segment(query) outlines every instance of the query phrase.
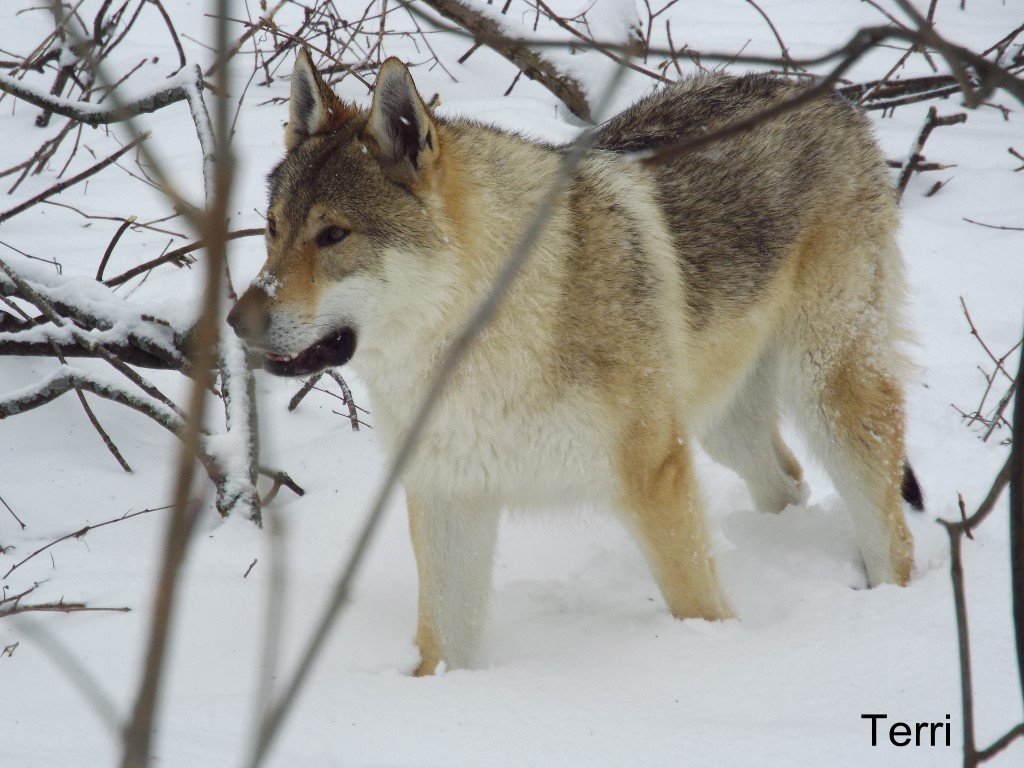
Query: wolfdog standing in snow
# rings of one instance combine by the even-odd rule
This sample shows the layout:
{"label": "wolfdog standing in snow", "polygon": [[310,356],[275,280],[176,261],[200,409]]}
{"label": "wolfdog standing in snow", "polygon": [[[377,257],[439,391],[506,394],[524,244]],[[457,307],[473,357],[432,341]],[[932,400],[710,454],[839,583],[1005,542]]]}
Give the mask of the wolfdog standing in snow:
{"label": "wolfdog standing in snow", "polygon": [[[726,619],[732,613],[720,589],[691,461],[694,442],[745,479],[756,508],[773,513],[804,500],[801,469],[778,432],[779,407],[786,407],[829,472],[852,517],[870,584],[908,583],[914,554],[901,503],[922,504],[904,449],[903,273],[896,242],[897,202],[867,120],[842,98],[827,94],[737,137],[648,169],[634,155],[719,127],[790,98],[804,86],[770,76],[699,76],[650,95],[601,127],[500,309],[454,374],[402,474],[419,577],[419,674],[469,665],[484,616],[501,509],[587,503],[616,507],[641,544],[670,611],[678,618]],[[404,65],[392,58],[381,67],[369,110],[338,99],[302,50],[293,73],[285,157],[270,174],[266,265],[228,317],[236,331],[264,353],[267,371],[292,377],[350,362],[370,393],[378,434],[388,447],[401,441],[439,360],[486,291],[560,169],[567,151],[468,120],[440,117],[427,108]]]}

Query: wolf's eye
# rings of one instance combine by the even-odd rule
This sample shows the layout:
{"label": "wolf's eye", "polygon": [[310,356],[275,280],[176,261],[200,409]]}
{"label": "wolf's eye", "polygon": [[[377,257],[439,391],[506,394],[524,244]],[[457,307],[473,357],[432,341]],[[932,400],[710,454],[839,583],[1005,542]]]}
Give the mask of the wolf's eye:
{"label": "wolf's eye", "polygon": [[335,225],[323,228],[317,235],[316,242],[320,247],[324,247],[338,243],[345,239],[349,234],[349,230],[343,228]]}
{"label": "wolf's eye", "polygon": [[271,238],[275,238],[277,234],[276,222],[273,217],[268,217],[267,222],[267,232]]}

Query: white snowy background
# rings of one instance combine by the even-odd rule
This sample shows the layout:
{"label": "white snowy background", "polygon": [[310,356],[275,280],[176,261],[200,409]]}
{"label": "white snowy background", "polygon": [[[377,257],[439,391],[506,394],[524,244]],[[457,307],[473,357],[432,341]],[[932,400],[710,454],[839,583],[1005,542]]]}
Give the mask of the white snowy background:
{"label": "white snowy background", "polygon": [[[928,160],[954,167],[913,177],[903,199],[902,247],[908,266],[917,373],[909,388],[909,455],[927,496],[927,513],[910,516],[918,565],[910,587],[866,589],[850,522],[826,475],[803,455],[811,502],[777,516],[757,515],[739,478],[701,457],[699,470],[724,585],[741,619],[718,624],[671,619],[636,545],[607,510],[568,510],[565,516],[508,520],[502,529],[491,606],[477,669],[414,680],[416,580],[401,494],[395,494],[343,615],[271,754],[273,766],[952,766],[961,763],[960,693],[946,535],[934,518],[957,519],[957,492],[976,508],[1008,454],[1005,429],[984,443],[952,405],[970,412],[979,402],[990,362],[963,318],[961,296],[989,348],[1001,355],[1020,339],[1024,307],[1024,231],[988,229],[963,220],[1024,228],[1024,175],[1008,147],[1024,152],[1024,107],[998,92],[990,105],[970,112],[966,124],[935,130],[924,150]],[[283,607],[272,686],[290,674],[360,526],[388,459],[370,428],[353,433],[336,400],[314,391],[293,414],[285,406],[302,382],[274,379],[258,373],[263,463],[289,472],[308,492],[300,499],[284,489],[266,511],[263,530],[240,518],[221,520],[209,502],[184,570],[154,745],[156,766],[241,766],[255,734],[274,552],[282,572]],[[83,696],[56,647],[95,678],[122,723],[130,714],[142,664],[167,513],[157,510],[61,543],[2,579],[8,596],[40,583],[30,600],[131,608],[131,612],[32,613],[1,619],[0,702],[0,767],[114,766],[120,757],[119,735]],[[93,398],[95,411],[136,472],[127,476],[106,451],[72,395],[0,423],[0,495],[25,524],[24,530],[0,507],[0,573],[51,540],[85,526],[170,502],[178,445],[161,427],[127,409]],[[979,745],[986,745],[1022,719],[1011,624],[1006,500],[965,545]],[[485,48],[458,65],[471,40],[435,33],[429,41],[447,68],[423,65],[412,70],[423,95],[441,94],[442,113],[465,115],[550,141],[568,140],[580,125],[545,89],[524,78],[504,97],[517,69]],[[0,225],[0,257],[31,275],[56,269],[18,253],[58,262],[64,274],[90,280],[118,222],[85,217],[66,207],[39,205]],[[282,153],[282,129],[287,91],[289,60],[269,87],[251,86],[239,112],[234,143],[240,174],[232,205],[232,228],[262,227],[266,174]],[[761,15],[745,0],[683,0],[666,12],[677,48],[777,55],[779,46]],[[762,0],[761,5],[796,58],[841,45],[858,26],[886,23],[875,4],[851,0]],[[165,198],[128,174],[138,169],[126,159],[52,200],[93,216],[160,218],[171,212]],[[949,39],[982,51],[1024,21],[1021,0],[938,0],[936,25]],[[201,155],[187,107],[180,103],[140,120],[187,195],[202,198]],[[119,291],[152,314],[180,318],[197,310],[202,263],[186,270],[167,266]],[[111,65],[120,74],[145,57],[160,57],[145,80],[126,82],[124,94],[155,91],[177,57],[159,13],[148,5]],[[0,5],[0,60],[23,56],[51,29],[52,17],[35,3],[6,0]],[[866,713],[885,713],[891,721],[951,721],[953,747],[872,747]],[[0,168],[22,161],[56,130],[35,128],[36,109],[7,97],[0,104]],[[180,217],[160,225],[184,239],[144,229],[127,231],[106,273],[115,274],[194,237]],[[887,157],[905,159],[927,113],[928,103],[870,114]],[[565,0],[555,6],[570,16],[586,8],[596,37],[620,39],[637,12],[631,0]],[[166,1],[191,62],[210,64],[208,3]],[[53,358],[0,357],[0,397],[38,381],[59,365]],[[70,175],[115,150],[128,134],[117,127],[84,131]],[[599,95],[611,69],[600,54],[551,54]],[[243,287],[263,262],[262,240],[248,237],[229,246],[236,284]],[[0,199],[4,211],[55,183],[69,144],[44,171]],[[885,45],[853,68],[851,80],[883,77],[903,53]],[[388,37],[386,52],[416,63],[431,59],[416,38]],[[652,82],[637,75],[616,95],[617,110],[650,90]],[[187,382],[177,374],[146,372],[180,403]],[[368,105],[367,90],[350,76],[337,88],[342,96]],[[251,54],[235,59],[237,95],[252,72]],[[994,760],[996,766],[1024,765],[1024,742]],[[898,76],[929,74],[928,62],[915,54]],[[359,404],[372,408],[358,381],[344,369]],[[963,110],[955,97],[937,103],[940,115]],[[508,18],[530,25],[533,15],[514,7]],[[299,16],[292,6],[279,15],[282,27]],[[45,91],[53,75],[25,79]],[[935,181],[949,179],[936,196],[924,196]],[[394,11],[394,24],[412,28],[407,17]],[[235,17],[260,13],[237,3]]]}

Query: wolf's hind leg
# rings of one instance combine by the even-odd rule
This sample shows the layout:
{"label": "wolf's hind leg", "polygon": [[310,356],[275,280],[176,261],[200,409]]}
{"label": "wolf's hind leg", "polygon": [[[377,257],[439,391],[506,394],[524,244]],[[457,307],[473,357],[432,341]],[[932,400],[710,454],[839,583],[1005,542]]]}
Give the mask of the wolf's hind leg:
{"label": "wolf's hind leg", "polygon": [[465,668],[471,664],[485,616],[487,600],[491,587],[494,552],[500,512],[494,505],[473,505],[453,500],[437,501],[407,493],[410,528],[419,578],[419,593],[417,641],[422,660],[416,672],[417,676],[433,674],[442,660],[448,668]]}
{"label": "wolf's hind leg", "polygon": [[626,520],[636,534],[670,610],[676,618],[726,619],[733,615],[721,593],[695,481],[689,449],[681,438],[671,435],[662,440],[638,430],[638,434],[623,447],[620,460],[623,483],[621,504]]}
{"label": "wolf's hind leg", "polygon": [[805,355],[802,363],[804,370],[797,383],[798,401],[794,410],[812,448],[821,459],[849,509],[867,571],[869,584],[893,583],[904,585],[910,580],[913,563],[913,545],[902,507],[904,464],[904,415],[902,390],[897,380],[878,369],[879,346],[865,338],[850,340],[842,352],[826,356]]}
{"label": "wolf's hind leg", "polygon": [[778,429],[778,371],[776,358],[769,353],[763,356],[737,391],[719,419],[709,426],[700,443],[713,459],[735,471],[746,483],[757,511],[780,512],[788,506],[805,501],[801,467],[782,439]]}

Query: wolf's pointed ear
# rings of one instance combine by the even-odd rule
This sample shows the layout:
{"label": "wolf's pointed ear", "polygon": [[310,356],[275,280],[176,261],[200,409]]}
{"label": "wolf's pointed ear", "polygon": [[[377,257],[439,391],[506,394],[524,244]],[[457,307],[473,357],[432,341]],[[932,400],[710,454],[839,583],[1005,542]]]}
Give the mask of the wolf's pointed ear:
{"label": "wolf's pointed ear", "polygon": [[406,66],[395,58],[389,58],[381,66],[375,86],[372,105],[365,132],[377,144],[377,155],[388,175],[397,182],[411,187],[437,158],[439,149],[436,128]]}
{"label": "wolf's pointed ear", "polygon": [[355,110],[340,100],[318,73],[306,48],[302,47],[299,51],[292,74],[289,110],[289,120],[285,133],[286,150],[290,151],[311,135],[324,132],[355,115]]}

